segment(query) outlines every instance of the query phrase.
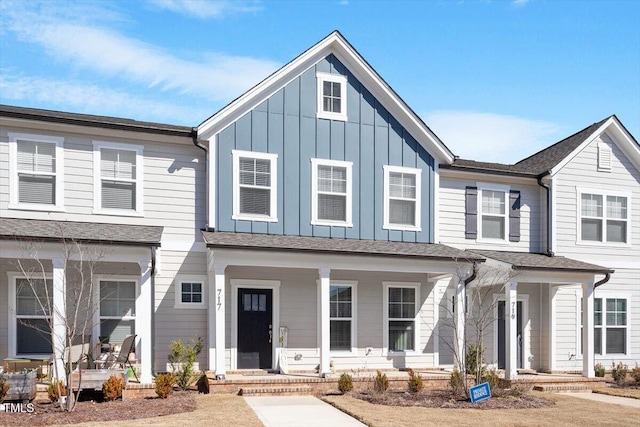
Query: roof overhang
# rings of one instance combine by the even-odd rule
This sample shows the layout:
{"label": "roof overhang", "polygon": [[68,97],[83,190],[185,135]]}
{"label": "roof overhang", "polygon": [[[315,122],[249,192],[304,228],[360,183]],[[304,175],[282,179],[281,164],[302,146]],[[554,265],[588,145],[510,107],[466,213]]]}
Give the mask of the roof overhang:
{"label": "roof overhang", "polygon": [[454,156],[441,140],[434,134],[422,120],[398,95],[348,42],[339,32],[334,31],[322,40],[213,115],[198,126],[198,138],[209,139],[234,122],[247,112],[254,108],[319,61],[330,54],[334,54],[365,87],[432,156],[440,163],[450,163],[454,161]]}

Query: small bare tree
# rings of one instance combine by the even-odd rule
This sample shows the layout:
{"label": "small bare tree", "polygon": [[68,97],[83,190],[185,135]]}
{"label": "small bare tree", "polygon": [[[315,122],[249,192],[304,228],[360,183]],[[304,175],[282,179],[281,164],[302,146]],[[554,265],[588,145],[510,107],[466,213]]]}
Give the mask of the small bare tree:
{"label": "small bare tree", "polygon": [[[54,245],[38,241],[22,241],[24,257],[15,262],[23,279],[20,286],[25,286],[35,300],[37,310],[44,315],[46,321],[44,326],[25,320],[18,319],[21,324],[37,330],[41,334],[51,338],[54,375],[58,380],[63,379],[66,384],[67,398],[66,405],[60,407],[64,410],[73,412],[81,387],[81,369],[79,373],[79,380],[74,384],[72,374],[73,369],[93,354],[90,347],[87,355],[83,350],[76,358],[68,349],[79,340],[82,345],[86,343],[94,326],[94,315],[100,306],[94,302],[94,293],[99,292],[94,287],[95,279],[99,272],[100,262],[107,255],[101,247],[84,244],[72,239],[62,239],[60,243]],[[55,280],[45,279],[50,273],[49,260],[53,259],[50,253],[52,247],[55,247],[55,258],[64,268],[65,275],[61,278],[64,289],[64,298],[61,305],[53,303]],[[55,333],[57,328],[65,330],[61,337]],[[42,256],[46,248],[48,257]],[[64,372],[60,372],[60,365],[64,366]],[[58,396],[61,388],[58,382]]]}

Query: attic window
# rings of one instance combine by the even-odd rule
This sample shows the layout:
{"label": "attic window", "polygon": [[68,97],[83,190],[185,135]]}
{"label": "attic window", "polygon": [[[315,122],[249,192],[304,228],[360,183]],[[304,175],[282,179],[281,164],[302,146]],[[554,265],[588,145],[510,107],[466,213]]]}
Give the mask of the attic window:
{"label": "attic window", "polygon": [[611,149],[608,145],[600,143],[602,144],[598,144],[598,171],[604,171],[608,172],[611,171],[611,163],[612,153]]}
{"label": "attic window", "polygon": [[347,81],[346,77],[342,75],[317,72],[317,92],[318,104],[317,117],[325,119],[347,121],[346,108],[346,91]]}

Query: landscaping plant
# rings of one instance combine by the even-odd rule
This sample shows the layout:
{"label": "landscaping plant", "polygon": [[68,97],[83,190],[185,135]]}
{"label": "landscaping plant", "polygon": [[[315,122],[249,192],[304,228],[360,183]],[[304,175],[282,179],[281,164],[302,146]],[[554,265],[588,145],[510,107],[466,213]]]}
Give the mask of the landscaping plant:
{"label": "landscaping plant", "polygon": [[605,368],[601,363],[597,363],[594,368],[596,377],[604,377],[605,375]]}
{"label": "landscaping plant", "polygon": [[4,400],[10,388],[10,385],[6,384],[6,379],[2,377],[0,377],[0,402],[1,404]]}
{"label": "landscaping plant", "polygon": [[168,357],[168,359],[176,376],[176,383],[182,390],[186,390],[195,380],[197,375],[194,371],[193,367],[195,362],[203,347],[202,339],[198,336],[197,340],[190,340],[187,345],[183,344],[181,340],[173,341],[170,345],[171,352]]}
{"label": "landscaping plant", "polygon": [[344,394],[353,390],[353,381],[352,376],[346,373],[342,373],[338,381],[338,388],[340,392]]}
{"label": "landscaping plant", "polygon": [[463,378],[463,374],[459,370],[455,369],[450,376],[449,385],[454,396],[459,398],[465,394],[465,382]]}
{"label": "landscaping plant", "polygon": [[612,364],[612,376],[615,382],[618,386],[622,386],[625,382],[628,369],[627,365],[620,362],[616,365],[614,361]]}
{"label": "landscaping plant", "polygon": [[412,370],[414,369],[408,369],[409,379],[407,382],[409,391],[413,393],[415,393],[419,392],[423,389],[424,385],[421,378],[419,374],[417,374]]}
{"label": "landscaping plant", "polygon": [[389,384],[388,380],[387,375],[378,370],[376,374],[376,376],[374,380],[374,390],[379,393],[385,393],[388,388]]}
{"label": "landscaping plant", "polygon": [[501,381],[496,370],[494,369],[488,369],[490,370],[485,370],[484,374],[482,378],[482,381],[488,383],[491,390],[498,389],[501,385]]}
{"label": "landscaping plant", "polygon": [[103,383],[102,389],[105,400],[112,401],[122,397],[122,395],[124,388],[124,381],[116,376],[112,375],[108,380]]}
{"label": "landscaping plant", "polygon": [[630,374],[636,383],[636,384],[640,385],[640,367],[636,362],[636,366],[631,370]]}
{"label": "landscaping plant", "polygon": [[67,391],[65,385],[62,381],[52,381],[49,385],[47,389],[48,397],[51,402],[57,402],[60,396],[67,396]]}
{"label": "landscaping plant", "polygon": [[155,391],[158,397],[165,399],[168,398],[171,393],[176,382],[176,375],[172,373],[162,373],[157,376],[155,380]]}

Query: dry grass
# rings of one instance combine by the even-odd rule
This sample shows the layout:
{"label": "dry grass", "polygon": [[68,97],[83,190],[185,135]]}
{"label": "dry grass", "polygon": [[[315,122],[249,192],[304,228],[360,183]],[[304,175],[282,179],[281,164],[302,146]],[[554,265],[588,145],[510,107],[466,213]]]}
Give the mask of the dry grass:
{"label": "dry grass", "polygon": [[[197,426],[205,425],[251,427],[263,427],[262,423],[241,396],[222,394],[211,394],[196,396],[197,409],[192,412],[159,417],[126,421],[126,426],[151,426],[182,427],[186,425]],[[112,421],[75,424],[74,427],[100,427],[118,425]],[[166,403],[171,404],[171,398]]]}
{"label": "dry grass", "polygon": [[593,388],[593,392],[603,394],[614,396],[625,397],[637,399],[640,399],[640,389],[636,388],[619,388],[604,386]]}
{"label": "dry grass", "polygon": [[535,409],[489,410],[463,409],[435,409],[415,407],[394,407],[375,405],[347,396],[328,396],[323,399],[371,427],[388,427],[441,426],[455,425],[460,426],[477,426],[481,425],[502,426],[534,426],[547,427],[570,426],[639,426],[640,410],[633,408],[590,401],[574,398],[569,395],[543,394],[547,398],[557,403],[551,407]]}

